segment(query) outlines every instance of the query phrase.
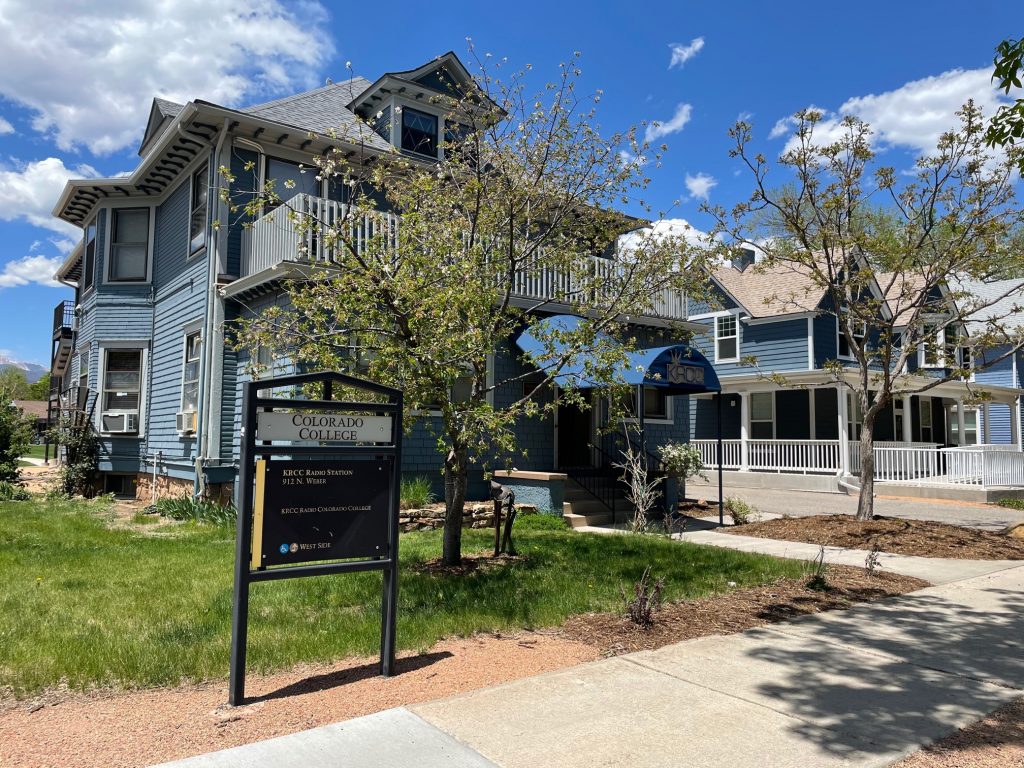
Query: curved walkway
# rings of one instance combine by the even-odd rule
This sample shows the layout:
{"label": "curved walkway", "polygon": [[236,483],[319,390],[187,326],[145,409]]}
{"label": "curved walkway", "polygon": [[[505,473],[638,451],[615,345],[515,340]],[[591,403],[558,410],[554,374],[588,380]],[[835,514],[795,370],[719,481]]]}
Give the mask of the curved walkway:
{"label": "curved walkway", "polygon": [[[686,641],[657,650],[620,656],[439,701],[382,712],[372,716],[170,764],[176,768],[228,768],[257,765],[303,768],[335,766],[531,766],[668,768],[672,766],[814,768],[885,766],[1024,694],[1024,566],[1021,562],[942,560],[882,554],[882,567],[931,580],[936,586],[902,596],[736,634]],[[818,555],[819,547],[696,530],[681,537],[691,541],[805,559]],[[826,548],[826,562],[863,565],[864,551]]]}

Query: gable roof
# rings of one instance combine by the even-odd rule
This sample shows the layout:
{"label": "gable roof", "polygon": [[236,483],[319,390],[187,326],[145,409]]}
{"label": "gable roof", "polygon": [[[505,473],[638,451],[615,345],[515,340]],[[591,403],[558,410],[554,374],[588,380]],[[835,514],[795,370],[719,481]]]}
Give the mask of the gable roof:
{"label": "gable roof", "polygon": [[750,265],[741,270],[731,265],[724,266],[712,272],[712,278],[733,299],[754,318],[778,317],[815,311],[826,294],[826,288],[816,284],[808,268],[795,264],[778,263],[768,267]]}
{"label": "gable roof", "polygon": [[183,108],[183,105],[161,98],[155,97],[152,102],[146,129],[138,150],[139,156],[144,156],[156,138],[162,133],[164,129],[174,118],[178,116]]}

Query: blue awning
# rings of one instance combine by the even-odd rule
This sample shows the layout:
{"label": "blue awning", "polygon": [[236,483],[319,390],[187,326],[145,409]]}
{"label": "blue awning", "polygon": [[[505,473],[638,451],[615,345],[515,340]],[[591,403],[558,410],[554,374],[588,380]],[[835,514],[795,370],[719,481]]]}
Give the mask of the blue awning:
{"label": "blue awning", "polygon": [[[623,384],[651,386],[665,389],[669,395],[694,394],[721,391],[721,386],[713,367],[701,352],[685,344],[678,344],[639,350],[627,354],[628,363],[613,374]],[[537,330],[543,335],[552,334],[555,338],[554,343],[541,341],[532,329],[525,330],[516,340],[516,345],[540,368],[548,368],[569,347],[557,340],[558,333],[570,333],[578,329],[582,319],[572,315],[557,315],[545,319]],[[562,387],[588,388],[601,386],[594,381],[595,361],[592,355],[581,353],[574,356],[561,365],[553,380]],[[597,334],[597,344],[619,345],[619,343],[606,334]]]}

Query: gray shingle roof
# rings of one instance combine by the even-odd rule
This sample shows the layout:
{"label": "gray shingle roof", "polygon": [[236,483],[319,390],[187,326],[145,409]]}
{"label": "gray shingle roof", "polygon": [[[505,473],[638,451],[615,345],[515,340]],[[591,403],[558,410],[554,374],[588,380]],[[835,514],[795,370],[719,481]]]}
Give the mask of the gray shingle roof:
{"label": "gray shingle roof", "polygon": [[360,139],[370,145],[385,151],[391,148],[390,144],[360,122],[347,106],[355,97],[369,87],[370,83],[362,77],[355,77],[343,82],[334,83],[312,90],[245,108],[240,111],[316,133],[325,134],[332,130],[336,131],[339,137],[351,140]]}
{"label": "gray shingle roof", "polygon": [[183,108],[183,105],[164,99],[157,97],[153,100],[161,112],[164,116],[173,118],[179,114]]}
{"label": "gray shingle roof", "polygon": [[954,292],[968,294],[957,299],[962,311],[973,318],[966,323],[969,334],[982,333],[993,324],[1010,332],[1024,326],[1024,279],[1015,279],[991,281],[980,281],[965,279],[949,281]]}

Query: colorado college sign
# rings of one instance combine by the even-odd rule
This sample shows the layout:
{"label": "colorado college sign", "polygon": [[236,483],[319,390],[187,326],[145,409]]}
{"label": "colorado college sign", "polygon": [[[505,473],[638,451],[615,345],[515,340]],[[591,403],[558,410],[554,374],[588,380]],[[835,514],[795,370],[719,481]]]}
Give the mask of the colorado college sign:
{"label": "colorado college sign", "polygon": [[257,439],[261,441],[371,442],[390,443],[392,435],[392,418],[388,416],[358,415],[338,413],[289,412],[259,412],[257,416]]}

